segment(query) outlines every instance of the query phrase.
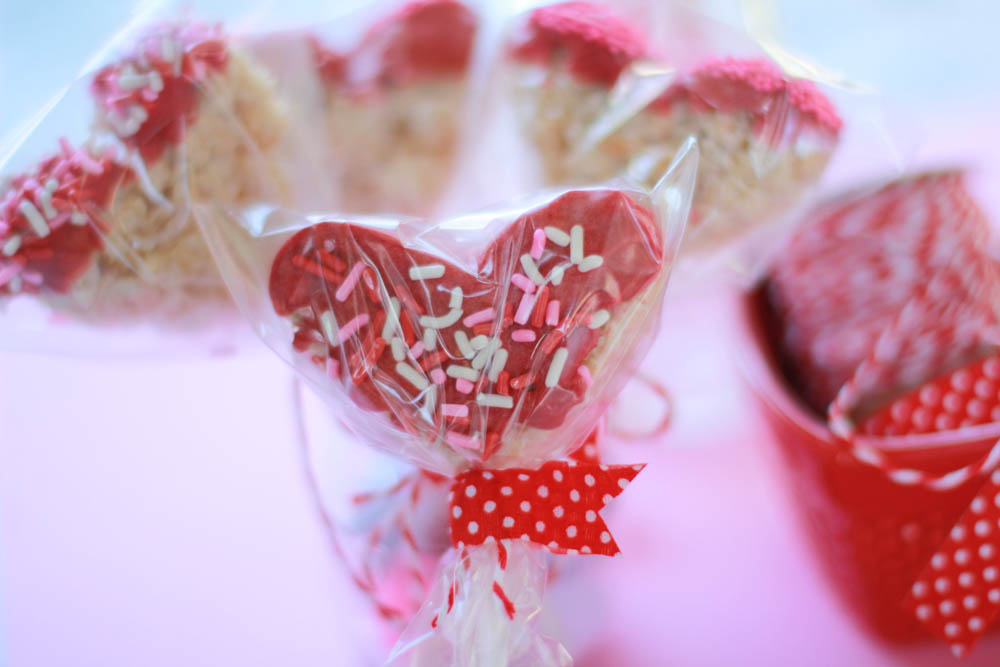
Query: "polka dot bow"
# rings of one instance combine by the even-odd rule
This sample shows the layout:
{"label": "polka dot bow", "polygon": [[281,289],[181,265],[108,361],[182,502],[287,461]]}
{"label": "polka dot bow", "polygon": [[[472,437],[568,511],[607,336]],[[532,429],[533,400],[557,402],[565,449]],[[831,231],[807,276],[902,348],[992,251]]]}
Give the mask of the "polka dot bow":
{"label": "polka dot bow", "polygon": [[644,467],[556,461],[547,463],[537,469],[471,470],[456,477],[450,496],[450,528],[452,544],[458,548],[478,545],[494,540],[519,539],[535,543],[556,554],[593,554],[617,556],[620,550],[599,513],[605,505],[620,494]]}

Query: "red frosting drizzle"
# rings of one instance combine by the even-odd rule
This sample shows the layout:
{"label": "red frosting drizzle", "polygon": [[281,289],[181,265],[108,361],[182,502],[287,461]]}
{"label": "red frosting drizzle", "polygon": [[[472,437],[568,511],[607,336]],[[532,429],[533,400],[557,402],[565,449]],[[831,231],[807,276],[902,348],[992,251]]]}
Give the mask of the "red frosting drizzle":
{"label": "red frosting drizzle", "polygon": [[[353,385],[352,398],[365,409],[388,410],[407,432],[442,428],[464,448],[476,450],[484,460],[496,449],[515,410],[482,406],[476,402],[479,394],[512,397],[518,422],[544,429],[557,428],[582,397],[592,378],[578,367],[594,349],[623,304],[639,294],[662,270],[662,239],[651,213],[619,190],[571,191],[540,209],[524,214],[506,227],[481,255],[475,275],[440,258],[402,245],[399,239],[377,230],[346,223],[323,222],[300,231],[283,246],[271,267],[270,294],[276,313],[292,317],[297,326],[295,348],[314,353],[313,360],[334,377]],[[490,359],[466,385],[451,372],[456,366],[474,370],[476,363],[457,341],[456,335],[471,341],[479,334],[508,353],[503,370],[489,379]],[[437,326],[435,350],[423,350],[423,315],[446,316],[454,310],[453,289],[462,288],[461,315],[450,324]],[[570,235],[572,226],[581,226],[583,252],[595,266],[571,262],[571,245],[541,240],[549,226]],[[427,386],[437,386],[432,427],[421,412],[420,389],[399,372],[399,363],[408,364]],[[524,275],[523,258],[534,252],[538,274],[549,277],[556,266],[564,266],[564,277],[558,285],[551,279],[540,287]],[[400,306],[398,333],[382,334],[388,314],[378,287],[380,282]],[[323,315],[330,312],[345,335],[342,351],[329,343],[329,325],[324,336]],[[434,278],[413,278],[409,269],[431,265],[443,267]],[[545,383],[554,359],[561,354],[566,359],[553,387]],[[392,353],[392,337],[402,337],[409,351],[401,362]],[[361,316],[363,324],[352,331],[350,323]],[[326,354],[315,354],[317,342],[325,346]],[[346,369],[330,360],[348,359]],[[361,277],[352,283],[351,273]]]}
{"label": "red frosting drizzle", "polygon": [[459,0],[422,0],[408,4],[397,12],[381,20],[368,30],[358,47],[344,55],[324,47],[314,40],[315,57],[322,76],[330,83],[365,89],[388,87],[430,78],[461,75],[466,70],[471,54],[476,31],[476,16]]}
{"label": "red frosting drizzle", "polygon": [[126,168],[106,157],[95,159],[63,142],[63,153],[47,158],[34,171],[14,177],[0,205],[0,293],[67,292],[87,270],[95,253],[102,248],[102,233],[108,229],[108,223],[102,216],[116,189],[130,173]]}
{"label": "red frosting drizzle", "polygon": [[570,72],[582,80],[609,86],[614,83],[622,71],[632,62],[645,56],[647,51],[644,35],[636,28],[623,20],[606,7],[585,2],[567,2],[538,9],[531,13],[527,28],[527,34],[512,47],[512,55],[519,60],[544,63],[557,58],[565,58]]}
{"label": "red frosting drizzle", "polygon": [[104,120],[127,145],[137,149],[145,161],[156,160],[168,145],[179,143],[184,138],[184,127],[195,119],[198,103],[199,85],[210,73],[220,71],[225,67],[228,57],[227,47],[219,28],[197,24],[160,26],[141,39],[131,55],[119,62],[104,68],[97,73],[91,87]]}

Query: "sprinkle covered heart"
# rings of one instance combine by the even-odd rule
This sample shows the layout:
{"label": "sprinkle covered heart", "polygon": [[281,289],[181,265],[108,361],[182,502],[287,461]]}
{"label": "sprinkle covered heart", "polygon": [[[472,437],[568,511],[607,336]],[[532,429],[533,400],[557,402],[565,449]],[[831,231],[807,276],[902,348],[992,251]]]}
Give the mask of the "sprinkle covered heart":
{"label": "sprinkle covered heart", "polygon": [[434,250],[439,235],[465,241],[470,234],[478,240],[493,226],[471,232],[459,226],[429,228],[404,244],[398,233],[347,222],[322,222],[299,231],[279,250],[271,269],[269,289],[275,312],[292,320],[295,348],[325,368],[328,377],[344,384],[355,403],[367,410],[389,413],[394,424],[431,446],[441,445],[472,460],[487,461],[501,446],[514,445],[524,430],[550,431],[561,426],[594,383],[607,381],[639,337],[631,334],[630,322],[643,308],[643,297],[665,281],[664,241],[653,211],[619,190],[574,190],[521,215],[491,236],[474,261],[462,266]]}

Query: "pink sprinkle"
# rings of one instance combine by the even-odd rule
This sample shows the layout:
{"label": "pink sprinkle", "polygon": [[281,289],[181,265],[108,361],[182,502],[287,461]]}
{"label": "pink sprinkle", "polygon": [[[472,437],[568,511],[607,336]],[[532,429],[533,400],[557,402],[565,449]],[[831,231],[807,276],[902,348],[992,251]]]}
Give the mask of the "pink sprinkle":
{"label": "pink sprinkle", "polygon": [[456,389],[461,393],[466,394],[471,393],[474,388],[473,383],[463,378],[456,378]]}
{"label": "pink sprinkle", "polygon": [[469,413],[468,405],[464,404],[454,404],[446,403],[441,406],[443,416],[452,417],[467,417]]}
{"label": "pink sprinkle", "polygon": [[531,294],[526,292],[522,297],[514,318],[514,322],[521,324],[526,324],[534,306],[536,297]]}
{"label": "pink sprinkle", "polygon": [[577,367],[577,372],[583,382],[585,387],[589,388],[593,384],[593,380],[590,371],[585,365],[581,365]]}
{"label": "pink sprinkle", "polygon": [[331,358],[327,358],[325,368],[327,376],[331,379],[335,380],[339,380],[339,363],[337,359]]}
{"label": "pink sprinkle", "polygon": [[344,343],[349,338],[356,333],[359,329],[370,321],[370,316],[366,313],[362,313],[351,320],[341,328],[338,335],[338,339],[340,343]]}
{"label": "pink sprinkle", "polygon": [[410,355],[416,360],[422,354],[424,350],[424,346],[422,341],[417,341],[409,350]]}
{"label": "pink sprinkle", "polygon": [[479,441],[474,437],[463,435],[457,432],[449,431],[446,436],[446,441],[454,447],[472,450],[477,450],[480,448]]}
{"label": "pink sprinkle", "polygon": [[11,262],[6,267],[0,268],[0,286],[3,286],[20,273],[23,269],[22,265],[16,262]]}
{"label": "pink sprinkle", "polygon": [[441,368],[438,367],[431,370],[429,375],[432,381],[437,385],[442,385],[446,383],[447,377],[445,373]]}
{"label": "pink sprinkle", "polygon": [[546,320],[546,324],[552,326],[558,326],[560,311],[560,304],[559,300],[550,300],[547,307]]}
{"label": "pink sprinkle", "polygon": [[528,294],[533,294],[536,288],[535,283],[520,273],[514,273],[511,278],[511,282]]}
{"label": "pink sprinkle", "polygon": [[350,272],[347,276],[344,281],[336,291],[335,296],[337,300],[341,302],[345,301],[352,292],[356,286],[364,269],[364,264],[358,261],[352,268]]}
{"label": "pink sprinkle", "polygon": [[538,260],[541,258],[546,242],[546,237],[544,229],[535,229],[533,236],[533,241],[530,254],[533,259]]}
{"label": "pink sprinkle", "polygon": [[511,335],[512,340],[516,342],[534,342],[536,339],[536,333],[530,329],[519,329],[514,331]]}
{"label": "pink sprinkle", "polygon": [[466,327],[470,328],[478,324],[488,322],[493,320],[495,316],[495,311],[491,308],[487,308],[471,314],[463,319],[463,323]]}

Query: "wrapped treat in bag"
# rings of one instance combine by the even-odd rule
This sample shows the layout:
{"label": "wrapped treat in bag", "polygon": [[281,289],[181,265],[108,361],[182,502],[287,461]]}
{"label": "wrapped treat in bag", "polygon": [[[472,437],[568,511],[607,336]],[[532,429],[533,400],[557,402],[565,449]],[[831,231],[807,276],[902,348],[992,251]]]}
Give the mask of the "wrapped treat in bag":
{"label": "wrapped treat in bag", "polygon": [[340,186],[340,209],[363,213],[390,211],[422,216],[431,211],[452,175],[459,142],[468,87],[468,71],[479,21],[473,11],[459,0],[420,0],[405,4],[367,29],[357,45],[340,50],[326,45],[320,35],[314,39],[316,59],[326,92],[325,106],[329,137],[340,166],[336,178]]}
{"label": "wrapped treat in bag", "polygon": [[450,545],[431,595],[398,643],[391,660],[399,664],[569,664],[565,650],[532,629],[545,584],[546,553],[616,555],[619,550],[598,512],[637,475],[642,466],[604,466],[560,459],[582,443],[646,349],[660,318],[661,300],[687,214],[697,162],[692,143],[653,190],[608,185],[549,194],[517,206],[432,223],[385,218],[348,220],[263,207],[231,210],[231,221],[222,222],[224,206],[198,207],[205,232],[233,293],[271,346],[291,361],[340,414],[359,440],[449,478]]}
{"label": "wrapped treat in bag", "polygon": [[815,210],[778,259],[751,310],[762,350],[771,347],[769,370],[757,365],[758,393],[781,444],[816,543],[844,596],[876,631],[892,640],[911,641],[931,635],[945,640],[959,656],[968,651],[980,635],[995,628],[1000,605],[1000,505],[996,502],[1000,484],[1000,398],[1000,363],[997,308],[1000,303],[1000,269],[986,252],[990,225],[966,192],[960,172],[924,173],[838,199]]}
{"label": "wrapped treat in bag", "polygon": [[[172,326],[189,323],[197,316],[218,313],[229,298],[190,212],[190,202],[204,197],[239,205],[261,198],[279,200],[283,178],[272,154],[287,131],[282,105],[265,70],[217,26],[185,21],[146,27],[121,56],[89,78],[85,95],[68,95],[58,109],[70,117],[92,118],[86,139],[77,145],[64,138],[52,139],[47,157],[29,166],[14,168],[40,141],[33,135],[1,168],[8,173],[0,199],[0,298],[27,294],[42,300],[54,311],[101,323],[153,321]],[[35,135],[50,129],[45,121]]]}
{"label": "wrapped treat in bag", "polygon": [[685,44],[690,25],[678,23],[672,43],[650,44],[644,31],[603,4],[572,1],[539,8],[526,15],[515,27],[506,56],[513,74],[513,92],[525,134],[539,156],[544,177],[550,183],[587,183],[626,173],[638,179],[655,179],[689,135],[697,137],[701,151],[700,170],[685,249],[713,252],[786,214],[820,177],[838,141],[842,123],[832,104],[812,82],[789,77],[767,58],[705,56],[700,62],[688,52],[679,52],[677,44]]}

